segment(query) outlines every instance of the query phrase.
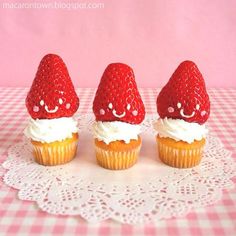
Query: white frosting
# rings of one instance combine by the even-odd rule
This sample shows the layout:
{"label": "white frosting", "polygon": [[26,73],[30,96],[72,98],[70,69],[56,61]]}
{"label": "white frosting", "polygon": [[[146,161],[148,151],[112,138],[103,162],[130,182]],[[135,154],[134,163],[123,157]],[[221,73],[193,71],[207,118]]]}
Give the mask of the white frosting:
{"label": "white frosting", "polygon": [[158,119],[158,120],[154,125],[154,127],[157,131],[160,137],[168,137],[173,139],[177,141],[181,141],[180,140],[190,143],[194,142],[194,140],[200,140],[205,137],[208,132],[208,130],[203,123],[203,125],[199,125],[198,123],[190,123],[185,121],[181,119],[177,119],[165,118],[163,119]]}
{"label": "white frosting", "polygon": [[137,140],[138,136],[141,132],[141,126],[139,125],[134,125],[123,122],[117,121],[109,122],[95,121],[93,125],[93,133],[95,138],[108,144],[111,142],[119,140],[123,140],[125,143],[129,143],[131,139],[133,139]]}
{"label": "white frosting", "polygon": [[35,120],[31,118],[27,127],[25,128],[24,133],[28,138],[30,138],[35,141],[44,142],[48,143],[56,141],[61,141],[67,138],[71,138],[73,133],[77,133],[78,132],[77,121],[71,117],[61,117],[63,118],[51,119],[37,119]]}

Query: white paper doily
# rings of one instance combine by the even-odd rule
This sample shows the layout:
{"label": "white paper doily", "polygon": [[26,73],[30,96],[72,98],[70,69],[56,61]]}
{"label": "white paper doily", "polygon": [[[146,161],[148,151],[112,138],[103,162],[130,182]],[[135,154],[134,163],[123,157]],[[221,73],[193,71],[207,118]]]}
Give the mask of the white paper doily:
{"label": "white paper doily", "polygon": [[4,181],[7,185],[19,190],[18,197],[23,200],[28,200],[36,202],[40,209],[52,214],[63,215],[78,215],[91,222],[97,222],[109,219],[113,219],[122,223],[135,224],[184,215],[192,209],[212,204],[221,198],[222,190],[234,187],[231,179],[235,174],[235,165],[230,152],[224,149],[220,141],[212,136],[208,136],[203,160],[199,166],[191,169],[177,169],[164,165],[158,158],[155,136],[152,125],[158,116],[147,116],[143,126],[143,143],[138,163],[129,170],[115,171],[103,169],[96,164],[91,131],[91,125],[94,120],[94,115],[84,115],[79,118],[80,132],[80,137],[77,156],[73,161],[65,165],[53,167],[46,167],[36,164],[32,158],[30,142],[25,139],[10,148],[8,154],[8,159],[3,163],[3,167],[8,170],[4,176]]}

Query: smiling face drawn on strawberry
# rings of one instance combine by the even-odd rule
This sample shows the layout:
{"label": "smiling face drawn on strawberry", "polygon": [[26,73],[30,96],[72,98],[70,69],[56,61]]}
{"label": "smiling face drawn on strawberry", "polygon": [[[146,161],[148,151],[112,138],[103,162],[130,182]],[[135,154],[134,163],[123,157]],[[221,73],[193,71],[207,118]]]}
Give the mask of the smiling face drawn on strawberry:
{"label": "smiling face drawn on strawberry", "polygon": [[[126,114],[130,111],[131,107],[130,103],[129,105],[128,103],[125,109],[124,109],[125,111],[121,114],[117,114],[117,112],[114,108],[113,110],[113,104],[111,103],[109,103],[108,106],[109,109],[111,109],[113,115],[117,118],[121,118],[125,117]],[[131,114],[134,116],[137,116],[138,115],[138,111],[137,110],[133,110],[132,112],[131,110]],[[105,115],[105,112],[104,113]]]}
{"label": "smiling face drawn on strawberry", "polygon": [[201,124],[205,123],[209,116],[210,112],[210,104],[209,97],[207,93],[204,80],[200,72],[197,67],[193,62],[189,61],[185,61],[179,65],[179,66],[171,77],[169,81],[163,88],[159,94],[157,98],[157,110],[161,118],[165,118],[182,119],[188,122],[195,122]]}
{"label": "smiling face drawn on strawberry", "polygon": [[47,54],[41,61],[35,78],[26,99],[26,106],[30,115],[34,119],[50,119],[64,117],[69,117],[73,115],[77,110],[79,106],[79,99],[76,93],[65,64],[59,56],[52,54]]}
{"label": "smiling face drawn on strawberry", "polygon": [[[68,95],[66,92],[60,91],[54,89],[53,92],[49,91],[30,99],[27,103],[28,108],[32,118],[37,119],[35,118],[42,119],[49,119],[63,117],[69,117],[73,115],[75,113],[78,108],[77,109],[78,100],[76,99],[67,99]],[[34,94],[37,94],[36,90],[34,90]]]}
{"label": "smiling face drawn on strawberry", "polygon": [[145,109],[140,95],[138,91],[134,76],[133,70],[127,65],[120,63],[114,63],[109,65],[104,72],[97,91],[95,97],[93,104],[93,110],[97,121],[121,121],[126,122],[132,124],[138,124],[142,122],[145,116]]}
{"label": "smiling face drawn on strawberry", "polygon": [[[112,120],[112,115],[113,117],[114,118],[120,119],[122,120],[126,115],[128,119],[131,118],[132,120],[132,116],[136,117],[138,115],[138,111],[135,109],[131,109],[131,105],[129,104],[128,103],[126,107],[121,105],[116,106],[116,108],[114,108],[112,103],[110,102],[105,109],[101,109],[99,110],[99,114],[102,116],[107,116],[102,118],[107,119],[108,116],[110,116]],[[122,111],[124,112],[119,112],[119,110]]]}

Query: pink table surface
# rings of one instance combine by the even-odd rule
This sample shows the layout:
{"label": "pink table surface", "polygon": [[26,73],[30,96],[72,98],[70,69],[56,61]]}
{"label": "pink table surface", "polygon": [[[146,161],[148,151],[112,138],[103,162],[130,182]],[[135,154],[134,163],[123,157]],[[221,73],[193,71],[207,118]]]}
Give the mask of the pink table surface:
{"label": "pink table surface", "polygon": [[[39,210],[33,202],[17,200],[17,191],[6,186],[0,177],[0,235],[36,235],[34,234],[48,235],[146,235],[228,235],[226,236],[236,235],[236,189],[223,192],[222,199],[213,205],[195,210],[186,216],[181,218],[158,221],[158,222],[145,225],[139,225],[135,226],[125,225],[111,221],[107,221],[96,224],[90,224],[79,217],[63,216],[58,216],[50,215]],[[6,159],[7,148],[18,141],[22,138],[22,132],[27,123],[29,117],[24,105],[24,101],[28,88],[0,88],[0,112],[1,116],[0,123],[0,163]],[[211,116],[208,123],[211,134],[219,137],[227,149],[233,152],[233,158],[236,158],[236,89],[209,89],[209,93],[211,98]],[[81,104],[77,116],[81,113],[91,112],[92,103],[95,90],[91,88],[77,90],[79,95]],[[159,89],[140,89],[148,113],[156,113],[155,101]],[[0,173],[5,172],[1,168]],[[236,177],[234,181],[236,184]]]}

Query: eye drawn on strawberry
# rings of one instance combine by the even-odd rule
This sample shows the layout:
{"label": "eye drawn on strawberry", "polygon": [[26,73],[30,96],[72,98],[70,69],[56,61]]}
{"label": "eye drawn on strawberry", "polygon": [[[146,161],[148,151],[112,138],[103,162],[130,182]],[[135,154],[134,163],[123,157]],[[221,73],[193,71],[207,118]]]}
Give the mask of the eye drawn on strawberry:
{"label": "eye drawn on strawberry", "polygon": [[97,120],[102,121],[121,121],[133,124],[138,124],[142,122],[145,116],[145,109],[134,78],[134,74],[131,68],[127,65],[120,63],[115,63],[108,65],[105,71],[100,82],[93,104],[93,110]]}
{"label": "eye drawn on strawberry", "polygon": [[209,97],[207,93],[204,80],[200,72],[197,67],[193,62],[189,61],[183,61],[179,66],[173,74],[168,82],[162,89],[159,94],[157,98],[157,110],[161,118],[183,119],[188,122],[196,122],[200,124],[205,123],[209,116],[210,112],[210,104]]}
{"label": "eye drawn on strawberry", "polygon": [[50,119],[64,117],[69,117],[73,115],[77,110],[79,106],[79,99],[76,93],[68,72],[66,66],[63,61],[60,57],[54,54],[47,54],[41,61],[33,83],[29,92],[26,99],[26,105],[29,112],[32,118],[37,119]]}

